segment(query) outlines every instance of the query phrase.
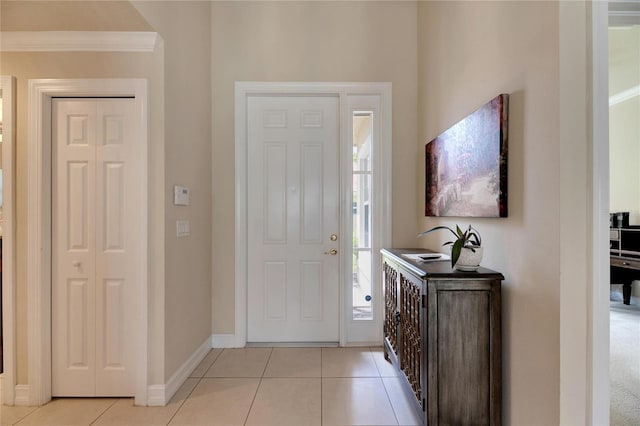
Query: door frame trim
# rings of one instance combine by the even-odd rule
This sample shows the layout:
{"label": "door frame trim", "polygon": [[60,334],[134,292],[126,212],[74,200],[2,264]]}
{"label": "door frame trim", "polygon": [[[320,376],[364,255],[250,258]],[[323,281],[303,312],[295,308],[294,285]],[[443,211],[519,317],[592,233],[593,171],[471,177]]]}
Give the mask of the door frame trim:
{"label": "door frame trim", "polygon": [[591,30],[590,37],[587,41],[591,51],[591,62],[587,65],[591,100],[589,107],[587,124],[590,132],[590,162],[588,166],[591,176],[589,200],[591,209],[591,262],[590,279],[587,283],[586,289],[588,302],[587,315],[588,344],[587,351],[587,419],[590,424],[607,424],[610,418],[610,379],[609,364],[610,332],[609,285],[601,285],[610,281],[609,262],[609,231],[608,227],[610,203],[609,126],[609,61],[608,35],[609,19],[608,2],[592,1],[588,26]]}
{"label": "door frame trim", "polygon": [[[143,160],[138,175],[137,187],[140,203],[137,221],[146,225],[148,216],[148,108],[147,79],[31,79],[28,85],[28,121],[27,176],[28,199],[27,210],[27,254],[30,264],[27,271],[28,369],[28,405],[40,406],[51,400],[52,363],[51,356],[51,245],[52,241],[51,234],[51,110],[52,98],[57,96],[74,97],[104,97],[133,96],[136,107],[139,138],[142,142],[138,154]],[[136,297],[136,319],[131,328],[138,335],[135,366],[136,370],[135,405],[147,405],[147,349],[148,247],[148,226],[140,226],[138,237],[142,242],[142,252],[137,266],[141,271],[142,282]]]}
{"label": "door frame trim", "polygon": [[[342,127],[343,113],[346,109],[346,103],[348,95],[375,95],[380,96],[382,108],[382,125],[383,131],[381,138],[383,153],[383,167],[381,171],[384,175],[383,187],[378,188],[380,201],[385,207],[381,225],[383,232],[380,243],[385,246],[391,243],[392,218],[391,213],[391,193],[392,189],[391,176],[391,133],[392,119],[391,108],[392,104],[391,83],[369,83],[357,82],[351,83],[329,82],[247,82],[235,81],[235,233],[235,316],[234,347],[244,347],[247,342],[247,312],[248,278],[247,269],[248,262],[247,249],[247,171],[247,100],[249,96],[260,95],[300,95],[335,96],[339,97],[339,122]],[[340,320],[340,346],[346,345],[346,325],[344,315],[344,284],[342,274],[340,274],[340,300],[339,304]],[[339,151],[344,145],[345,132],[340,131]]]}
{"label": "door frame trim", "polygon": [[15,361],[16,346],[15,305],[16,290],[15,277],[15,139],[15,103],[16,79],[12,76],[2,75],[0,79],[0,86],[2,90],[2,104],[3,108],[2,127],[3,137],[2,148],[2,164],[3,182],[2,189],[3,201],[2,212],[3,216],[2,223],[3,230],[2,243],[2,319],[3,355],[4,369],[2,376],[1,387],[2,397],[0,404],[14,405],[15,397],[16,368]]}

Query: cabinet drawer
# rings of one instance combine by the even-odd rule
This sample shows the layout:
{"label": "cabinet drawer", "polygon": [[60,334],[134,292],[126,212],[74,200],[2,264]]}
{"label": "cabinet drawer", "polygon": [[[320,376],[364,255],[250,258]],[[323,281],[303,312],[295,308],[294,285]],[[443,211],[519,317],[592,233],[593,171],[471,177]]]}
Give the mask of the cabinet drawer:
{"label": "cabinet drawer", "polygon": [[610,266],[625,268],[632,269],[640,269],[640,260],[636,260],[627,258],[616,257],[612,256],[610,259]]}

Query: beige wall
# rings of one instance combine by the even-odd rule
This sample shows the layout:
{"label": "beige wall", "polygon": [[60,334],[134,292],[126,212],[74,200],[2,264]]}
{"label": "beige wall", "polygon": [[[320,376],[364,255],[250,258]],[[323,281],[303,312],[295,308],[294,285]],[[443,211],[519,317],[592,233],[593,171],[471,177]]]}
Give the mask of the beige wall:
{"label": "beige wall", "polygon": [[[611,106],[609,111],[610,127],[610,212],[626,211],[630,212],[630,224],[640,224],[640,163],[640,95]],[[609,30],[609,47],[610,51],[609,60],[609,94],[613,96],[635,87],[640,89],[640,24],[633,27],[614,28]]]}
{"label": "beige wall", "polygon": [[234,333],[234,81],[310,81],[391,82],[393,86],[393,201],[393,242],[396,246],[415,245],[415,169],[417,118],[417,6],[415,2],[212,2],[213,114],[213,271],[213,334]]}
{"label": "beige wall", "polygon": [[[165,64],[164,97],[165,155],[164,184],[165,244],[164,267],[165,362],[165,382],[211,334],[211,191],[211,138],[210,3],[206,1],[148,2],[134,2],[136,8],[164,40]],[[190,206],[173,206],[173,185],[187,186],[190,190]],[[191,236],[176,239],[176,219],[189,220]]]}
{"label": "beige wall", "polygon": [[[26,254],[27,98],[27,80],[37,78],[147,78],[149,85],[149,347],[149,384],[165,383],[177,369],[211,335],[211,173],[210,168],[211,146],[210,55],[209,40],[210,14],[208,2],[171,3],[167,2],[150,2],[136,6],[152,25],[127,2],[1,2],[2,30],[157,30],[164,40],[153,53],[17,53],[3,52],[0,58],[0,74],[15,76],[17,82],[16,211],[17,225],[16,252],[17,266],[17,383],[22,384],[28,381],[27,356],[26,272],[28,267]],[[172,206],[173,184],[188,186],[191,190],[191,205],[187,207]],[[191,237],[178,239],[174,236],[176,218],[191,220]],[[41,17],[45,10],[47,19]]]}
{"label": "beige wall", "polygon": [[[508,179],[509,217],[502,219],[454,218],[443,219],[424,218],[424,159],[418,155],[416,162],[418,184],[416,192],[418,229],[426,229],[436,224],[472,224],[481,232],[485,248],[483,265],[504,273],[503,294],[503,423],[516,425],[559,424],[559,303],[560,261],[559,214],[560,210],[559,181],[559,89],[558,4],[554,2],[464,2],[421,2],[419,6],[419,125],[417,149],[422,154],[425,143],[500,93],[510,93]],[[426,247],[438,250],[446,235],[426,237],[421,243]]]}
{"label": "beige wall", "polygon": [[[27,121],[28,117],[27,112],[28,83],[29,79],[51,78],[148,78],[150,83],[150,99],[163,97],[156,89],[162,90],[158,82],[162,75],[162,69],[155,70],[156,59],[154,54],[82,53],[15,53],[3,52],[1,56],[0,74],[15,76],[17,85],[16,103],[17,107],[16,116],[16,204],[16,293],[17,299],[16,314],[17,334],[16,338],[17,350],[17,383],[22,384],[27,383],[27,289],[27,281],[28,259],[26,255],[27,247]],[[163,155],[156,150],[163,150],[161,119],[161,105],[150,103],[150,131],[151,139],[159,142],[150,145],[150,173],[157,172],[158,162]],[[152,209],[150,221],[150,229],[162,229]],[[157,233],[151,232],[150,243],[155,246]],[[153,198],[149,207],[157,206]],[[156,265],[151,264],[152,276]],[[150,323],[152,330],[155,325]],[[158,184],[152,182],[152,187]]]}

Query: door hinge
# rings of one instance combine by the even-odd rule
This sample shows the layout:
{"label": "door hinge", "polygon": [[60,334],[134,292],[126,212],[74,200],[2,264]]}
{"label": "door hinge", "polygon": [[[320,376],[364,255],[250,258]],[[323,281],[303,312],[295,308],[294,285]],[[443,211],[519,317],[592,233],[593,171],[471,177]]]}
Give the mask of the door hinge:
{"label": "door hinge", "polygon": [[423,294],[421,297],[421,307],[424,308],[426,307],[426,295]]}
{"label": "door hinge", "polygon": [[422,402],[422,410],[425,411],[426,401],[423,397]]}

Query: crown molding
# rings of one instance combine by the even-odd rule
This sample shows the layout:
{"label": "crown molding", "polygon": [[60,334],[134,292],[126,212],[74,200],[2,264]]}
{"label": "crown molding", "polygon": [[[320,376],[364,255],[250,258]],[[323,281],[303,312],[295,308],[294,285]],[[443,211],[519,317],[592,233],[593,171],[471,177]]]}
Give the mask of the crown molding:
{"label": "crown molding", "polygon": [[109,31],[2,31],[0,35],[0,50],[7,52],[59,52],[63,51],[76,52],[84,51],[97,52],[153,52],[160,38],[156,32],[131,32]]}

